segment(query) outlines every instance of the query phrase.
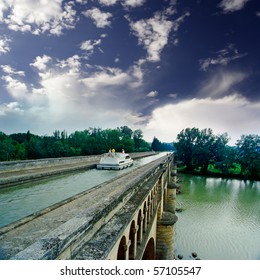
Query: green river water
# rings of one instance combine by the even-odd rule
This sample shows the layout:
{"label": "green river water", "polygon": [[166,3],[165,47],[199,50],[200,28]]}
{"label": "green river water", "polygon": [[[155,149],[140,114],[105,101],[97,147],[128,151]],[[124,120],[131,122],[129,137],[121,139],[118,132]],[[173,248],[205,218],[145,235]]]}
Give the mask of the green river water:
{"label": "green river water", "polygon": [[175,255],[182,254],[184,259],[191,259],[191,252],[197,252],[199,259],[210,260],[236,260],[240,259],[245,260],[251,260],[260,259],[260,182],[255,182],[231,179],[211,178],[197,176],[193,176],[180,174],[180,184],[182,187],[182,194],[177,196],[177,200],[176,207],[183,211],[177,213],[178,221],[175,226]]}

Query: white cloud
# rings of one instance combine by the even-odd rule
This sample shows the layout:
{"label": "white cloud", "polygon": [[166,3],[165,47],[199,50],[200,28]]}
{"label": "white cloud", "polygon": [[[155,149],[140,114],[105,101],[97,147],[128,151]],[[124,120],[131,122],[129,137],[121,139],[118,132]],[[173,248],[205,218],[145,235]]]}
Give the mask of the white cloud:
{"label": "white cloud", "polygon": [[81,58],[77,55],[73,55],[73,56],[63,60],[59,60],[56,66],[60,67],[60,68],[65,70],[62,71],[68,71],[67,73],[70,75],[77,75],[80,70],[81,64]]}
{"label": "white cloud", "polygon": [[147,0],[123,0],[123,6],[128,7],[133,7],[131,8],[135,7],[142,6],[145,2]]}
{"label": "white cloud", "polygon": [[161,16],[156,15],[155,17],[147,20],[143,19],[136,22],[130,22],[131,29],[135,32],[134,33],[138,38],[139,44],[144,46],[147,51],[147,60],[154,62],[160,61],[160,55],[163,48],[167,45],[170,32],[173,26],[173,23]]}
{"label": "white cloud", "polygon": [[81,80],[84,85],[90,90],[92,94],[98,94],[100,91],[100,89],[109,86],[117,86],[126,84],[130,82],[131,78],[128,73],[124,72],[118,68],[104,67],[99,67],[100,69],[101,70],[94,73],[90,76]]}
{"label": "white cloud", "polygon": [[19,80],[14,78],[10,75],[7,75],[2,77],[6,84],[6,88],[11,95],[15,100],[21,100],[26,98],[28,94],[28,90],[27,85]]}
{"label": "white cloud", "polygon": [[90,126],[114,127],[115,125],[125,125],[134,126],[133,121],[141,121],[137,113],[140,100],[140,92],[136,90],[142,83],[142,60],[135,63],[125,71],[119,68],[107,67],[95,65],[82,64],[83,59],[76,55],[60,60],[54,57],[44,55],[36,57],[31,65],[38,73],[39,78],[37,87],[23,81],[24,76],[19,76],[19,79],[15,78],[16,71],[10,67],[4,67],[8,74],[1,78],[5,81],[5,87],[12,101],[19,103],[19,107],[23,112],[23,118],[13,110],[9,109],[6,104],[2,104],[0,110],[2,116],[8,118],[8,126],[4,128],[8,132],[12,129],[17,132],[21,127],[25,127],[26,130],[30,129],[36,133],[50,133],[58,128],[67,130],[71,132],[77,129],[84,129]]}
{"label": "white cloud", "polygon": [[225,48],[221,50],[216,53],[217,55],[216,57],[200,59],[202,60],[199,61],[200,65],[200,69],[204,71],[207,71],[210,66],[215,65],[226,65],[230,63],[231,61],[236,60],[242,58],[247,55],[246,53],[242,54],[240,54],[233,44],[228,44]]}
{"label": "white cloud", "polygon": [[149,92],[146,96],[149,97],[156,97],[158,95],[158,91],[153,91]]}
{"label": "white cloud", "polygon": [[87,17],[90,17],[94,22],[97,27],[100,28],[105,28],[106,26],[110,26],[111,22],[109,20],[112,16],[112,14],[108,12],[103,12],[99,9],[97,8],[93,8],[89,10],[88,10],[82,13]]}
{"label": "white cloud", "polygon": [[109,6],[116,4],[118,0],[98,0],[100,4],[104,5]]}
{"label": "white cloud", "polygon": [[160,141],[170,142],[175,141],[177,135],[182,129],[196,127],[201,129],[206,128],[212,128],[215,134],[227,132],[231,138],[230,144],[234,144],[237,139],[239,139],[242,134],[259,133],[260,121],[260,102],[251,102],[239,95],[233,95],[217,99],[205,98],[199,99],[195,98],[190,100],[182,101],[175,104],[171,104],[155,109],[152,114],[151,118],[143,131],[147,140],[151,141],[154,136],[160,136]]}
{"label": "white cloud", "polygon": [[9,74],[13,74],[21,76],[24,76],[25,75],[24,71],[17,71],[14,69],[9,65],[1,65],[1,67],[4,73]]}
{"label": "white cloud", "polygon": [[191,14],[187,13],[173,21],[168,20],[166,13],[156,13],[153,18],[147,19],[142,19],[136,22],[130,21],[130,26],[133,31],[134,35],[138,37],[138,43],[146,49],[147,53],[147,60],[152,62],[156,62],[160,61],[160,56],[163,49],[167,44],[171,31],[177,32],[181,23],[184,21],[185,17],[189,16]]}
{"label": "white cloud", "polygon": [[[4,1],[4,4],[0,5],[0,22],[1,22],[7,25],[9,29],[16,31],[26,32],[30,32],[36,35],[47,32],[54,35],[61,35],[64,29],[69,29],[74,28],[76,20],[76,12],[73,8],[73,2],[64,3],[64,5],[62,0],[54,0],[50,1],[44,0],[15,0],[11,1]],[[4,17],[5,12],[6,16]]]}
{"label": "white cloud", "polygon": [[98,0],[98,2],[102,5],[107,6],[111,6],[116,4],[117,2],[121,2],[121,4],[125,7],[129,8],[133,8],[141,6],[147,1],[145,0]]}
{"label": "white cloud", "polygon": [[86,0],[76,0],[77,3],[83,4],[87,4],[88,1]]}
{"label": "white cloud", "polygon": [[47,55],[43,55],[42,57],[38,56],[35,58],[34,62],[30,64],[32,66],[36,68],[41,71],[44,71],[46,69],[47,65],[48,62],[51,61],[51,57]]}
{"label": "white cloud", "polygon": [[[80,48],[81,50],[85,51],[85,52],[87,56],[88,57],[92,55],[94,51],[95,46],[97,46],[101,44],[101,39],[97,39],[99,40],[87,40],[82,42]],[[101,49],[100,50],[101,52]]]}
{"label": "white cloud", "polygon": [[219,6],[223,11],[224,13],[228,13],[237,11],[243,9],[246,3],[250,1],[251,0],[222,0]]}
{"label": "white cloud", "polygon": [[213,98],[218,98],[227,95],[232,94],[235,90],[235,86],[247,78],[247,74],[239,72],[217,72],[207,80],[205,80],[201,86],[201,88],[199,91],[199,95],[202,96],[209,96]]}
{"label": "white cloud", "polygon": [[22,108],[21,108],[19,103],[17,102],[12,102],[8,103],[0,104],[0,117],[3,116],[5,116],[9,114],[17,114],[19,115],[24,112]]}
{"label": "white cloud", "polygon": [[11,41],[10,39],[5,36],[0,36],[0,56],[1,54],[5,54],[9,52],[10,52],[10,48],[9,44]]}

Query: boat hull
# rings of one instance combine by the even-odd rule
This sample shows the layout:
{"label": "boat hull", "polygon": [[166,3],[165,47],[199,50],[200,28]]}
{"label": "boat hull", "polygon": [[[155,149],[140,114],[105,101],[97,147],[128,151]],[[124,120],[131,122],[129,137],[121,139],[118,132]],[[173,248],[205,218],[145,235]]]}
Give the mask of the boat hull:
{"label": "boat hull", "polygon": [[127,168],[133,165],[133,160],[131,161],[120,164],[103,164],[101,163],[96,165],[97,169],[102,170],[119,170]]}

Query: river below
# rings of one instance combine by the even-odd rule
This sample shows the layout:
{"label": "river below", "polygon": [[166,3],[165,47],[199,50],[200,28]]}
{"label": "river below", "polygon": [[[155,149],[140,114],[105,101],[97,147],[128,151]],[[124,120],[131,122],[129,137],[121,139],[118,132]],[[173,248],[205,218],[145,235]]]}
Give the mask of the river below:
{"label": "river below", "polygon": [[175,243],[175,255],[182,254],[184,259],[191,259],[191,252],[197,252],[199,259],[210,260],[236,260],[240,259],[245,260],[251,260],[260,259],[260,182],[255,182],[231,179],[211,178],[180,174],[180,184],[182,188],[182,194],[178,195],[176,207],[182,211],[177,212],[178,220],[176,224]]}

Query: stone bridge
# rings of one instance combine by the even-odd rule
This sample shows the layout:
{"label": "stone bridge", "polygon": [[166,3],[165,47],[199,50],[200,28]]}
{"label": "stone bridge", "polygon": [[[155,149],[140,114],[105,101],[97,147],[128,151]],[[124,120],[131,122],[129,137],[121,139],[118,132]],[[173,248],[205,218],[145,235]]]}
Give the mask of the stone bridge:
{"label": "stone bridge", "polygon": [[169,154],[121,176],[106,182],[86,191],[0,229],[0,259],[11,259],[24,260],[59,259],[95,260],[112,259],[129,260],[152,259],[174,259],[174,225],[177,220],[175,213],[176,191],[176,167],[173,161],[173,154]]}

